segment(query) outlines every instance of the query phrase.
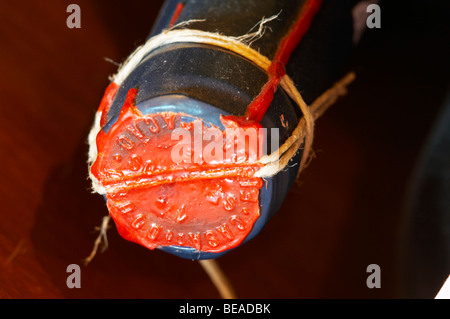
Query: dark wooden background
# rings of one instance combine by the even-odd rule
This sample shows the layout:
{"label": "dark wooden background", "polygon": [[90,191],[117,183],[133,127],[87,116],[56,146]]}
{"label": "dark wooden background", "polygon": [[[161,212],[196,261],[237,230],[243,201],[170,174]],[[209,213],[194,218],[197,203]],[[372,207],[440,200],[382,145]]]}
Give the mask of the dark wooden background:
{"label": "dark wooden background", "polygon": [[[86,138],[110,74],[115,72],[117,66],[105,61],[104,57],[120,62],[146,38],[161,4],[156,1],[76,1],[1,1],[0,6],[0,153],[0,298],[218,298],[218,294],[199,264],[158,251],[151,251],[122,239],[113,226],[108,232],[109,248],[89,265],[81,268],[81,289],[68,289],[66,267],[70,264],[79,264],[90,252],[96,236],[95,228],[107,212],[103,198],[89,192],[86,161],[87,147]],[[255,239],[220,259],[220,263],[241,298],[397,298],[405,296],[401,274],[407,265],[401,263],[401,240],[405,217],[403,210],[409,182],[418,156],[448,86],[448,40],[442,22],[449,19],[443,9],[408,1],[382,6],[382,29],[368,30],[354,56],[351,68],[357,72],[357,81],[350,87],[350,94],[336,104],[317,124],[315,147],[317,157],[303,174],[277,215]],[[373,263],[381,266],[381,289],[367,289],[366,266]],[[81,6],[81,29],[66,28],[67,6],[74,2]]]}

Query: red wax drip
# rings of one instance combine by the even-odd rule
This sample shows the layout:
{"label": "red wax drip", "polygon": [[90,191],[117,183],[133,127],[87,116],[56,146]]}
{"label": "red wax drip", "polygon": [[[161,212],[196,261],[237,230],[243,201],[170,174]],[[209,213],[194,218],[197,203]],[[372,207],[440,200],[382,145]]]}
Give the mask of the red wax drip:
{"label": "red wax drip", "polygon": [[[287,35],[284,36],[278,47],[274,58],[268,70],[268,80],[262,88],[260,92],[247,107],[246,113],[243,119],[239,120],[241,123],[245,121],[254,122],[260,122],[267,110],[273,99],[274,94],[280,81],[282,76],[285,75],[285,66],[288,62],[291,54],[308,30],[314,17],[320,8],[322,1],[320,0],[308,0],[302,8],[297,19],[290,29]],[[235,120],[236,120],[236,117],[230,117]]]}
{"label": "red wax drip", "polygon": [[184,7],[184,4],[182,3],[178,3],[176,7],[173,15],[171,19],[169,24],[169,28],[171,28],[175,23]]}

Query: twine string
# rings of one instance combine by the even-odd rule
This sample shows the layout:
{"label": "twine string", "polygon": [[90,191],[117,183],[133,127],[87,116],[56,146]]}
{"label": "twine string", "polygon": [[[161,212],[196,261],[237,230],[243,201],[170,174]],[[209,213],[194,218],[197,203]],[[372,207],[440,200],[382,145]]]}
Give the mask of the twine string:
{"label": "twine string", "polygon": [[[304,169],[307,165],[312,152],[312,146],[314,134],[314,122],[341,95],[346,93],[345,87],[354,80],[354,74],[350,73],[325,92],[309,106],[306,104],[291,78],[286,74],[282,76],[279,84],[288,95],[299,107],[303,115],[290,136],[279,148],[270,154],[261,157],[257,162],[263,166],[255,173],[253,177],[270,177],[275,175],[286,167],[291,159],[296,155],[303,143],[303,152],[300,164],[300,170]],[[204,20],[192,20],[183,22],[147,40],[145,44],[137,48],[120,67],[118,72],[110,79],[120,86],[128,76],[143,60],[150,53],[166,45],[177,43],[198,43],[211,45],[231,51],[253,62],[267,73],[272,61],[254,49],[249,46],[264,34],[264,24],[276,18],[278,14],[261,20],[257,31],[238,37],[234,37],[193,29],[175,29],[181,26]]]}

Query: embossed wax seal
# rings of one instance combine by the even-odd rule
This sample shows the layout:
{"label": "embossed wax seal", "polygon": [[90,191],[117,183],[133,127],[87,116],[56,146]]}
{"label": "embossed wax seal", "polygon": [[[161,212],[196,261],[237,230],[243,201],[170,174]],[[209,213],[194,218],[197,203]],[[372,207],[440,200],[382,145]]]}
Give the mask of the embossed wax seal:
{"label": "embossed wax seal", "polygon": [[[234,130],[223,130],[196,117],[180,113],[168,112],[143,115],[133,103],[138,89],[130,89],[118,119],[108,132],[101,130],[97,136],[98,155],[91,169],[93,175],[106,191],[107,205],[121,235],[128,240],[136,242],[150,249],[163,246],[173,246],[192,247],[199,251],[217,253],[237,246],[246,238],[260,214],[259,199],[259,191],[263,184],[262,178],[251,177],[261,166],[256,163],[261,142],[264,138],[256,124],[252,126],[239,127],[235,124]],[[239,144],[240,136],[247,137],[247,143]]]}

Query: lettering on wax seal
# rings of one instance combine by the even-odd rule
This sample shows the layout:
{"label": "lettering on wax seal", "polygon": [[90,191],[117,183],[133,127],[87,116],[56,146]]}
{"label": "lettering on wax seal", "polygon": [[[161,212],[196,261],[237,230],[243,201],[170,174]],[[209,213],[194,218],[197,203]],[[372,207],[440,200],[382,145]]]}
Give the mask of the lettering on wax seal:
{"label": "lettering on wax seal", "polygon": [[[213,125],[193,116],[180,113],[166,112],[144,115],[133,105],[137,90],[130,90],[118,119],[107,132],[101,130],[97,137],[98,156],[90,170],[106,191],[107,205],[120,233],[124,238],[138,243],[150,249],[165,246],[177,245],[207,252],[221,252],[239,245],[246,238],[260,214],[259,199],[259,191],[263,184],[262,179],[251,177],[262,166],[256,162],[262,136],[253,127],[237,128],[231,133],[221,130]],[[256,141],[253,145],[239,144],[239,134],[246,136],[247,140]],[[234,136],[231,141],[227,137]]]}

